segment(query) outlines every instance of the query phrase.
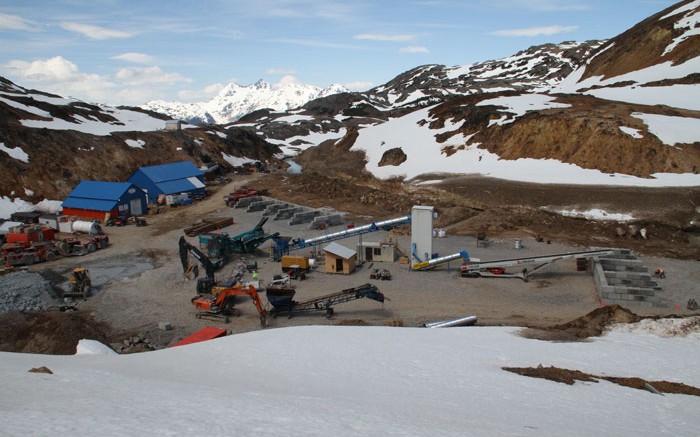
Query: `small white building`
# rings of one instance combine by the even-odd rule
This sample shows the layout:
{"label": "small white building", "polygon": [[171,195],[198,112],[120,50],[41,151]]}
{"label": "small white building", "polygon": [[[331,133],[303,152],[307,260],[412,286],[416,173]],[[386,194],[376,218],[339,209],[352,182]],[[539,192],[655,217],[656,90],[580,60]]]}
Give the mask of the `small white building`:
{"label": "small white building", "polygon": [[180,120],[169,120],[165,122],[165,130],[168,131],[181,131],[182,123],[184,123]]}
{"label": "small white building", "polygon": [[392,242],[363,242],[358,245],[357,252],[363,261],[382,262],[394,262],[396,259],[396,244]]}

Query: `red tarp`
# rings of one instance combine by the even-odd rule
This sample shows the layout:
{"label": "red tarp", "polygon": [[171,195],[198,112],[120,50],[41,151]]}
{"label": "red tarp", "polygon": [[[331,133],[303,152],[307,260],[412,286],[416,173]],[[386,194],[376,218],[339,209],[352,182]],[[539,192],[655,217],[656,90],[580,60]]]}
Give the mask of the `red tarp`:
{"label": "red tarp", "polygon": [[170,346],[173,347],[205,341],[225,336],[228,334],[226,330],[210,326],[208,326]]}

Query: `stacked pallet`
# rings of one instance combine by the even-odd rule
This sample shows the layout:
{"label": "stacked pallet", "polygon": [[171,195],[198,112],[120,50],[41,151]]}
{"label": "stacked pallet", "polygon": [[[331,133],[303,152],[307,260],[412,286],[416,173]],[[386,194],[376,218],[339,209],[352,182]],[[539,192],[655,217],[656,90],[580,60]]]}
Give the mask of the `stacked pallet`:
{"label": "stacked pallet", "polygon": [[187,236],[194,237],[200,234],[229,226],[233,224],[234,222],[233,218],[229,217],[228,218],[224,218],[209,220],[204,220],[200,222],[188,227],[184,229],[184,232]]}

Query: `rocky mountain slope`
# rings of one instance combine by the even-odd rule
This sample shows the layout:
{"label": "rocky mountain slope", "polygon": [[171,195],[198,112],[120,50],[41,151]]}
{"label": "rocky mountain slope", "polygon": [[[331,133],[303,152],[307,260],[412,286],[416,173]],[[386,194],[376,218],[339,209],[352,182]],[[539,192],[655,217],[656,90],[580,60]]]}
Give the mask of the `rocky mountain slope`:
{"label": "rocky mountain slope", "polygon": [[[252,125],[291,156],[325,140],[337,142],[341,139],[347,150],[365,154],[367,170],[380,177],[413,177],[422,172],[482,173],[473,160],[475,150],[499,160],[548,159],[586,169],[648,178],[660,173],[696,174],[700,168],[700,104],[695,97],[700,93],[700,2],[684,1],[653,16],[609,41],[570,42],[532,47],[508,58],[460,67],[427,65],[405,72],[386,84],[362,93],[336,95],[310,102],[300,110],[282,114],[261,111],[242,118],[241,123]],[[406,136],[405,131],[420,123],[427,142],[422,148],[410,145],[419,135]],[[451,159],[431,160],[422,155],[429,144],[435,145],[433,155],[441,155]],[[669,137],[668,130],[682,131],[685,135]],[[420,162],[420,170],[411,167],[411,159]],[[428,111],[418,116],[419,109]]]}
{"label": "rocky mountain slope", "polygon": [[[179,132],[163,131],[165,116],[138,108],[109,108],[26,89],[2,79],[0,87],[0,196],[19,196],[31,201],[65,196],[81,179],[124,180],[139,166],[190,158],[197,165],[214,162],[230,170],[232,158],[274,160],[284,155],[295,156],[307,172],[327,172],[362,185],[374,175],[383,179],[410,178],[432,173],[483,173],[484,165],[506,166],[501,174],[521,174],[523,162],[558,162],[581,169],[646,178],[663,173],[695,175],[700,167],[700,136],[695,128],[700,119],[700,69],[699,2],[686,0],[653,16],[609,41],[570,42],[532,47],[507,58],[458,67],[424,65],[401,74],[389,82],[363,93],[342,92],[313,100],[287,112],[259,108],[233,123],[203,127],[190,126]],[[215,100],[218,116],[207,110],[200,115],[211,120],[256,108],[251,88],[243,106],[223,104],[228,97],[246,95],[245,87],[230,84]],[[275,91],[269,85],[257,83],[259,90]]]}
{"label": "rocky mountain slope", "polygon": [[220,163],[230,169],[232,157],[266,161],[273,160],[279,149],[246,130],[235,128],[224,129],[214,126],[199,128],[191,126],[180,131],[168,131],[164,129],[167,117],[135,108],[115,108],[87,104],[83,102],[24,88],[0,78],[0,174],[0,196],[18,197],[35,202],[45,198],[61,199],[82,180],[124,181],[139,167],[180,160],[190,160],[199,165]]}
{"label": "rocky mountain slope", "polygon": [[233,82],[228,84],[213,98],[207,102],[193,103],[186,103],[159,101],[152,101],[142,106],[143,109],[150,110],[192,123],[201,124],[223,124],[232,122],[244,115],[257,110],[267,108],[278,111],[288,110],[299,107],[311,100],[346,91],[342,85],[332,85],[323,89],[310,85],[301,84],[290,78],[285,78],[274,86],[267,82],[262,80],[248,86],[241,86]]}

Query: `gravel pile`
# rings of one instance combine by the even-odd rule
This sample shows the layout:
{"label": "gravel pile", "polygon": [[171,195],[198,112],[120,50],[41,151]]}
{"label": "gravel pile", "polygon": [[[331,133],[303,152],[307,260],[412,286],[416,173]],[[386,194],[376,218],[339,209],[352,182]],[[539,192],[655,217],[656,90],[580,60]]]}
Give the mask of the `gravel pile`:
{"label": "gravel pile", "polygon": [[25,271],[21,271],[0,276],[0,313],[16,311],[26,311],[47,309],[50,305],[54,304],[53,296],[53,289],[49,281],[39,274]]}

